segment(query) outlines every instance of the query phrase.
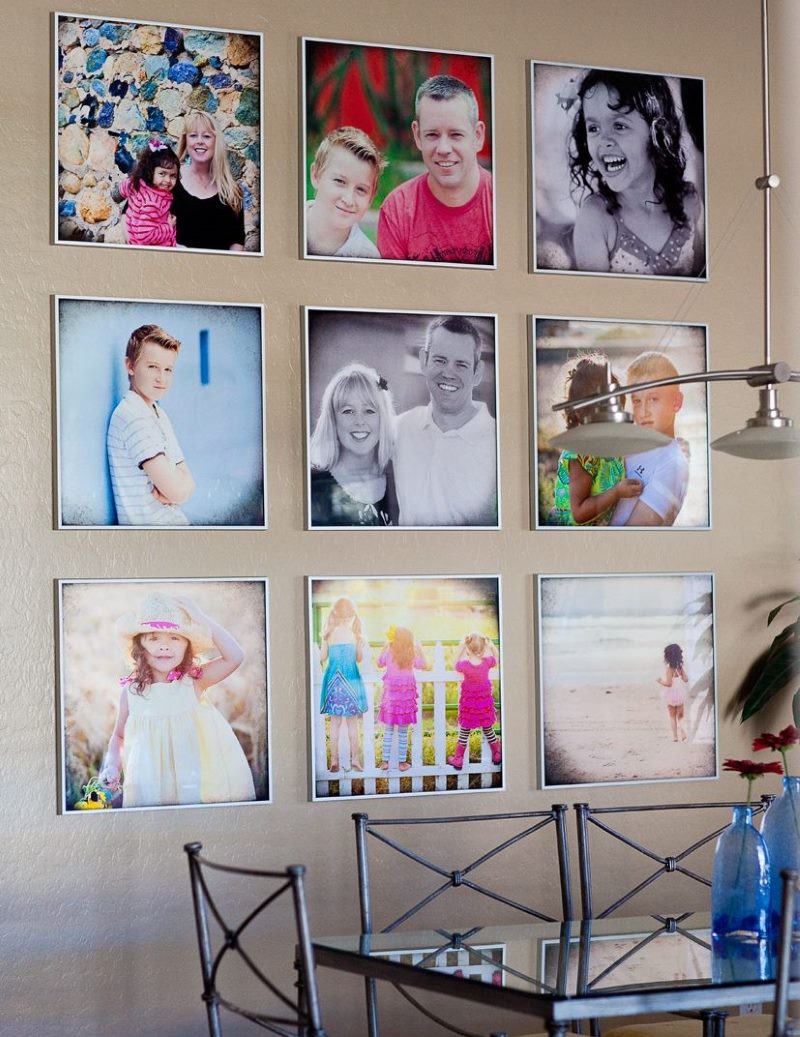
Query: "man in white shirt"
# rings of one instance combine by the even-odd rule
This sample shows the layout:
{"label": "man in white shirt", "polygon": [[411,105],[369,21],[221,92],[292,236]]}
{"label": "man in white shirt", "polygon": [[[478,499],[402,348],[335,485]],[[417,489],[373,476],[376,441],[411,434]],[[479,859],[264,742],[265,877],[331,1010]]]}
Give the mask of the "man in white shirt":
{"label": "man in white shirt", "polygon": [[400,526],[498,526],[496,423],[484,403],[473,400],[473,391],[483,375],[480,332],[467,317],[454,315],[437,317],[428,328],[426,342],[419,355],[420,365],[430,397],[430,403],[405,412],[398,417],[396,454],[393,462]]}

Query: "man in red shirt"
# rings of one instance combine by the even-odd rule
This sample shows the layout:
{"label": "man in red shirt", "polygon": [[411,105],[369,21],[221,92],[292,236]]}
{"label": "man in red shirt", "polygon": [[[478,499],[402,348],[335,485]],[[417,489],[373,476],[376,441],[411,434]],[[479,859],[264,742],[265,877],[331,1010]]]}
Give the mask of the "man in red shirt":
{"label": "man in red shirt", "polygon": [[480,167],[477,158],[485,140],[485,125],[480,119],[475,94],[461,79],[447,75],[437,75],[426,80],[417,91],[412,131],[427,171],[400,185],[387,196],[380,208],[377,243],[382,258],[417,261],[492,266],[494,259],[493,232],[493,187],[491,174]]}

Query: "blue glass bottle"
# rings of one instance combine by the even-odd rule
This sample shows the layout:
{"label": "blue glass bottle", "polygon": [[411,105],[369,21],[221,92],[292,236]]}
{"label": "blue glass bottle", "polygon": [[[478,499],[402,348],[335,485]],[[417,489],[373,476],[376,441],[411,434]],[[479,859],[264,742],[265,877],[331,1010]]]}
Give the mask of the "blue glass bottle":
{"label": "blue glass bottle", "polygon": [[770,889],[769,857],[764,837],[752,826],[752,809],[748,806],[738,805],[733,808],[732,824],[719,836],[715,854],[711,888],[712,938],[717,941],[727,939],[751,941],[765,938],[769,933]]}
{"label": "blue glass bottle", "polygon": [[[782,889],[780,874],[782,869],[800,869],[800,777],[783,776],[783,793],[771,803],[763,818],[761,832],[768,849],[771,881],[771,923],[773,936],[777,937],[781,907]],[[794,930],[800,928],[800,915],[796,904]]]}

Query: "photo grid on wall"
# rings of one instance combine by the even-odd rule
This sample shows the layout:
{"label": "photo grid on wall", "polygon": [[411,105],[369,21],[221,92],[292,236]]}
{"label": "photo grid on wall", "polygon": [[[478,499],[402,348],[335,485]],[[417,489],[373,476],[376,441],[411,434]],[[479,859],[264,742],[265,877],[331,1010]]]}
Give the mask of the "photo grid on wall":
{"label": "photo grid on wall", "polygon": [[[55,296],[56,529],[267,530],[264,306],[237,303]],[[58,580],[60,648],[61,811],[271,802],[266,579]],[[264,162],[263,40],[261,33],[56,13],[54,20],[55,243],[264,255],[262,170]],[[304,306],[305,530],[497,531],[501,528],[497,316],[483,312]],[[369,574],[307,577],[311,800],[505,790],[499,576]],[[300,41],[302,258],[496,269],[494,62],[492,55],[304,37]],[[708,778],[717,776],[712,575],[708,574],[538,576],[540,787]],[[531,61],[532,271],[707,280],[705,84],[697,77]],[[635,421],[666,433],[673,442],[647,454],[602,459],[573,456],[549,445],[574,416],[552,404],[602,390],[606,374],[627,385],[709,369],[706,325],[624,318],[531,316],[531,511],[533,532],[580,527],[633,530],[710,528],[708,391],[703,385],[667,386],[626,399]],[[588,752],[571,709],[586,690],[624,701],[646,667],[652,659],[663,730],[674,744],[650,760],[634,749],[640,720],[630,712]],[[155,774],[138,722],[178,689],[198,736],[186,754],[186,774]],[[567,644],[585,618],[584,597],[595,604],[597,674],[575,672]],[[208,770],[202,724],[229,746],[220,770]],[[636,627],[646,647],[613,642],[618,624]],[[111,629],[118,646],[100,665],[99,639]],[[606,712],[593,705],[592,730],[605,730]],[[85,676],[86,664],[104,674],[102,690]]]}

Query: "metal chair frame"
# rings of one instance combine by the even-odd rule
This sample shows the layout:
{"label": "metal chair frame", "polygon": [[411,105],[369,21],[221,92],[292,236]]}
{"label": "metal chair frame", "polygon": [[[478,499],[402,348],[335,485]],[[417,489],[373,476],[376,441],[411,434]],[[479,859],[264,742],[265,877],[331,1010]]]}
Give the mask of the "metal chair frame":
{"label": "metal chair frame", "polygon": [[[710,889],[711,879],[699,874],[686,864],[688,857],[717,838],[728,826],[729,820],[684,848],[674,855],[665,855],[655,851],[615,828],[604,819],[610,816],[669,811],[728,809],[745,804],[738,801],[680,804],[665,804],[592,808],[586,803],[574,803],[577,825],[581,905],[584,923],[612,915],[643,890],[665,875],[678,873]],[[637,853],[655,862],[659,867],[626,891],[602,911],[594,911],[592,892],[590,830],[593,826]],[[583,970],[581,977],[585,989],[589,990],[664,932],[679,932],[685,937],[705,947],[709,946],[692,933],[682,928],[681,924],[692,912],[684,912],[674,916],[655,914],[655,918],[662,923],[662,928],[648,935],[611,965],[590,984]],[[703,1022],[703,1034],[717,1032],[724,1024],[725,1012],[702,1012],[699,1017]],[[775,797],[766,793],[759,802],[750,804],[754,814],[763,813]],[[598,1019],[590,1019],[590,1033],[595,1037],[601,1033]],[[673,1013],[693,1018],[699,1018],[692,1013]]]}
{"label": "metal chair frame", "polygon": [[[362,933],[373,933],[367,840],[371,837],[445,879],[440,885],[379,931],[386,933],[391,932],[449,889],[465,887],[537,919],[547,921],[559,920],[511,899],[469,877],[475,870],[510,847],[552,825],[555,829],[563,916],[566,920],[572,917],[572,904],[566,822],[567,804],[557,804],[547,811],[531,811],[455,817],[372,819],[365,813],[354,813]],[[450,871],[384,833],[383,829],[401,826],[455,824],[484,824],[503,820],[520,820],[524,825],[522,830],[494,846],[460,868]]]}
{"label": "metal chair frame", "polygon": [[[698,803],[627,806],[592,808],[586,803],[574,803],[577,823],[579,870],[582,917],[586,919],[609,917],[635,896],[665,874],[679,873],[710,888],[710,878],[700,875],[685,863],[692,854],[718,837],[728,825],[728,821],[673,855],[664,856],[615,828],[604,819],[612,816],[663,811],[703,810],[729,808],[746,805],[738,801]],[[652,873],[626,891],[612,903],[601,911],[596,911],[593,904],[591,866],[590,827],[598,829],[630,849],[655,862],[658,866]],[[754,815],[765,811],[774,797],[770,795],[762,795],[760,802],[750,804]]]}
{"label": "metal chair frame", "polygon": [[785,869],[781,871],[782,889],[781,911],[777,947],[777,957],[775,978],[776,986],[773,1020],[772,1037],[794,1037],[800,1030],[796,1021],[789,1018],[788,1010],[790,987],[790,976],[793,951],[797,946],[796,942],[793,949],[793,937],[795,933],[796,900],[800,885],[800,873],[793,870]]}
{"label": "metal chair frame", "polygon": [[[216,863],[201,856],[202,843],[193,841],[184,846],[188,859],[203,983],[203,1000],[206,1004],[209,1033],[213,1037],[222,1037],[220,1006],[281,1037],[326,1037],[321,1021],[320,1007],[304,886],[305,866],[292,865],[281,871],[242,868]],[[298,974],[296,997],[290,997],[266,975],[242,946],[241,937],[255,919],[283,895],[291,895],[298,941],[295,964]],[[217,986],[218,970],[229,953],[235,953],[248,969],[290,1013],[286,1015],[261,1012],[244,1008],[222,996]],[[238,924],[232,925],[227,922],[206,881],[204,870],[211,870],[234,876],[263,879],[274,887]],[[216,953],[213,948],[209,915],[213,917],[221,930],[222,941]]]}
{"label": "metal chair frame", "polygon": [[[369,935],[374,931],[370,894],[368,839],[372,838],[444,879],[440,885],[379,931],[384,933],[393,931],[450,888],[464,887],[544,922],[557,920],[528,905],[522,904],[501,894],[470,877],[475,870],[510,847],[550,826],[554,826],[557,851],[563,918],[572,918],[572,903],[569,858],[566,824],[567,804],[556,804],[549,810],[432,818],[370,819],[366,813],[354,813],[362,934]],[[381,830],[401,826],[499,822],[506,820],[519,820],[523,825],[522,830],[503,840],[460,868],[450,871],[401,843]],[[481,1037],[472,1031],[465,1030],[431,1011],[400,984],[392,984],[399,994],[429,1020],[460,1037]],[[474,954],[480,955],[480,951],[470,945],[469,940],[480,931],[480,926],[461,933],[435,929],[444,942],[434,953],[447,949],[469,948]],[[365,982],[370,1035],[378,1032],[376,979],[367,978]],[[489,1037],[506,1037],[500,1033],[494,1033]]]}

